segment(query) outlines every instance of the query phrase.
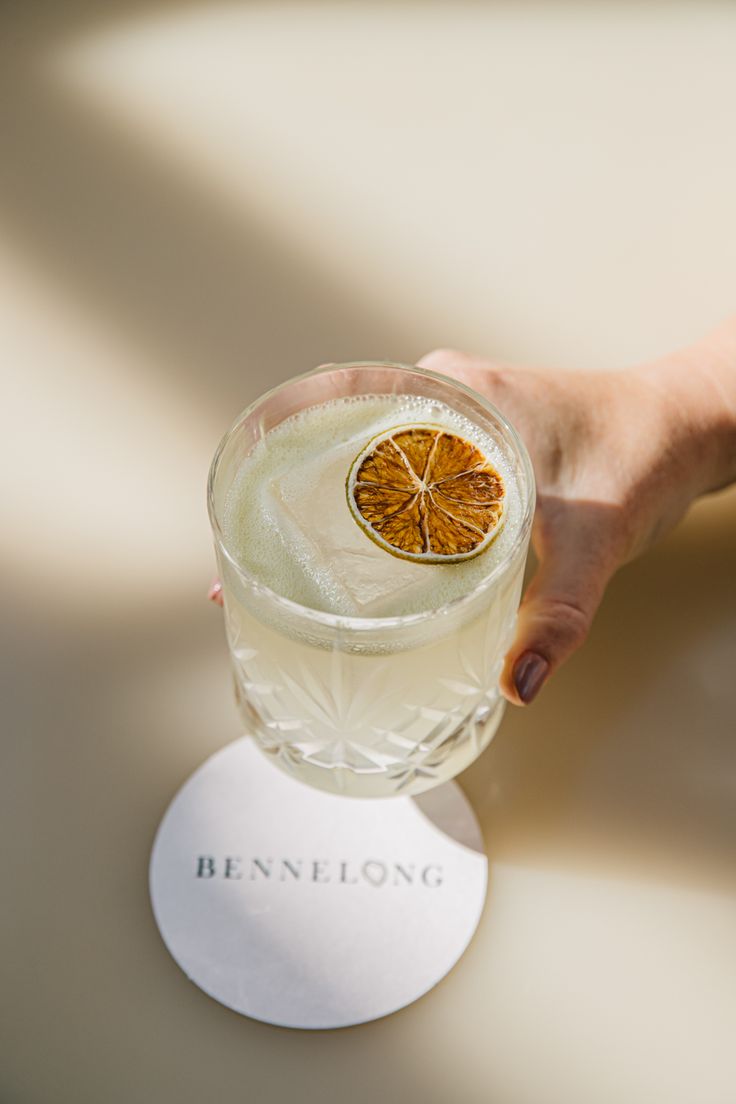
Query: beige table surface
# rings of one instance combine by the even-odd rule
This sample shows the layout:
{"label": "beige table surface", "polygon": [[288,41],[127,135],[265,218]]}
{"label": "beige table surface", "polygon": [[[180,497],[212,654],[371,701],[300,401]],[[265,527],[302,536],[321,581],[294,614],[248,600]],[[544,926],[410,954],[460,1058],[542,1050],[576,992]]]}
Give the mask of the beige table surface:
{"label": "beige table surface", "polygon": [[460,779],[482,822],[491,864],[491,894],[477,936],[457,968],[421,1002],[383,1021],[341,1032],[299,1033],[250,1022],[215,1004],[187,981],[163,948],[148,907],[146,866],[155,829],[174,792],[207,755],[238,735],[219,613],[203,599],[213,563],[202,492],[207,464],[222,429],[264,387],[325,360],[385,357],[411,361],[435,345],[456,345],[515,360],[577,366],[627,365],[693,339],[736,305],[736,5],[709,3],[105,3],[4,4],[0,18],[0,362],[3,372],[0,554],[3,596],[1,1104],[393,1101],[476,1104],[731,1104],[736,1098],[736,899],[734,895],[736,715],[736,497],[727,493],[700,505],[660,548],[616,577],[588,644],[530,710],[509,715],[491,748]]}

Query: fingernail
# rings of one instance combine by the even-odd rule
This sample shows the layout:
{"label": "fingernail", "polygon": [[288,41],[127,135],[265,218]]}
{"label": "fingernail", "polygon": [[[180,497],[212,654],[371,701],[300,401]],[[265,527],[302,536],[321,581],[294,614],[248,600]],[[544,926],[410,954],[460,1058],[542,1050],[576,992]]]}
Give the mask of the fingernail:
{"label": "fingernail", "polygon": [[208,592],[208,600],[217,601],[222,592],[222,584],[220,580],[216,578],[213,582]]}
{"label": "fingernail", "polygon": [[513,681],[519,697],[523,703],[528,704],[533,700],[543,685],[549,671],[549,663],[544,657],[532,652],[527,652],[518,659],[513,669]]}

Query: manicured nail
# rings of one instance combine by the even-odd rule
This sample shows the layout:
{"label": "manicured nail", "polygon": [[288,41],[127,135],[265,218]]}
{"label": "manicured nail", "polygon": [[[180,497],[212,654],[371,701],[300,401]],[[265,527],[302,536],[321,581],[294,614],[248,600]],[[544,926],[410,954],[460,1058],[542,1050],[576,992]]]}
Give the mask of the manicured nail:
{"label": "manicured nail", "polygon": [[513,680],[519,697],[523,703],[528,704],[533,700],[543,685],[549,671],[549,662],[541,656],[532,652],[527,652],[518,659],[513,669]]}
{"label": "manicured nail", "polygon": [[222,590],[222,584],[219,579],[215,579],[210,588],[207,595],[208,599],[217,602],[221,596]]}

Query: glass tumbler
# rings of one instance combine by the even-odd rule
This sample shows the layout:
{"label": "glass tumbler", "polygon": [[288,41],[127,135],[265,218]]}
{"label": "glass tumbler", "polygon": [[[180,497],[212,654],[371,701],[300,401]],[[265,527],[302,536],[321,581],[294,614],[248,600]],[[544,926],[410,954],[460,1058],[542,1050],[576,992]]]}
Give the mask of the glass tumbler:
{"label": "glass tumbler", "polygon": [[[470,764],[492,740],[506,705],[497,687],[504,656],[511,642],[520,595],[535,499],[533,472],[526,449],[515,430],[487,400],[454,380],[416,367],[368,362],[321,367],[276,387],[246,409],[221,441],[209,470],[208,503],[223,594],[226,630],[240,711],[249,733],[274,764],[302,781],[332,793],[370,797],[416,794],[450,779]],[[489,571],[468,593],[434,608],[404,616],[350,617],[310,608],[273,592],[227,546],[222,524],[224,503],[243,460],[266,433],[288,417],[313,405],[346,396],[404,394],[437,400],[461,414],[494,439],[514,477],[519,496],[512,533],[507,534],[502,556],[488,556]]]}

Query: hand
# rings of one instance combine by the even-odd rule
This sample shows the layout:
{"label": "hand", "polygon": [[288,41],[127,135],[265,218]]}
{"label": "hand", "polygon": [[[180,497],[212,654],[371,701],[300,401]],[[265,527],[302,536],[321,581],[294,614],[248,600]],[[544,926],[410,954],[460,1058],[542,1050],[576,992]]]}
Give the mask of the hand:
{"label": "hand", "polygon": [[[438,350],[419,360],[420,366],[452,376],[486,396],[507,415],[525,440],[535,469],[538,497],[532,540],[540,566],[521,603],[515,641],[506,658],[501,680],[502,693],[514,704],[526,704],[534,698],[547,678],[583,643],[610,578],[621,565],[638,555],[676,523],[694,498],[736,480],[736,321],[734,317],[697,345],[650,364],[628,370],[595,372],[510,367],[452,350]],[[215,578],[208,596],[222,606],[222,586]]]}
{"label": "hand", "polygon": [[521,603],[515,641],[507,656],[501,680],[502,693],[514,704],[530,703],[548,677],[583,643],[609,580],[617,568],[640,553],[676,523],[694,497],[736,478],[736,359],[733,355],[735,327],[694,349],[642,368],[603,372],[547,370],[506,366],[451,350],[438,350],[420,359],[419,366],[454,377],[489,398],[517,428],[529,449],[537,482],[537,508],[532,535],[539,568]]}

